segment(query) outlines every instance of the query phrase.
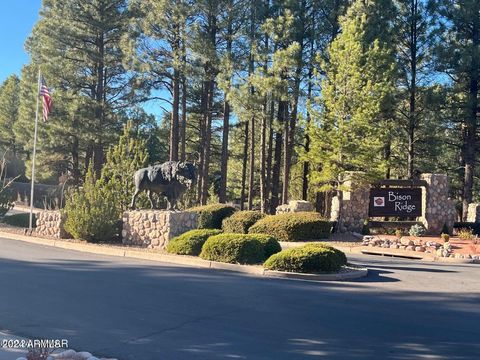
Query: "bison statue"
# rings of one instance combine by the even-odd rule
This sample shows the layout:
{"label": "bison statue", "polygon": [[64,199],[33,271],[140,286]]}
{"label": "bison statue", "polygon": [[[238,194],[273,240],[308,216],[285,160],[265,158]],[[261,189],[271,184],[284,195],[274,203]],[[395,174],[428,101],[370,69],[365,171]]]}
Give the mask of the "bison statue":
{"label": "bison statue", "polygon": [[186,190],[191,188],[196,183],[196,168],[193,163],[187,162],[168,161],[162,164],[155,165],[140,169],[135,172],[134,176],[135,192],[132,198],[130,209],[134,210],[137,196],[143,191],[147,191],[147,193],[152,209],[155,209],[155,204],[151,194],[156,193],[165,197],[167,201],[167,210],[177,210],[177,202]]}

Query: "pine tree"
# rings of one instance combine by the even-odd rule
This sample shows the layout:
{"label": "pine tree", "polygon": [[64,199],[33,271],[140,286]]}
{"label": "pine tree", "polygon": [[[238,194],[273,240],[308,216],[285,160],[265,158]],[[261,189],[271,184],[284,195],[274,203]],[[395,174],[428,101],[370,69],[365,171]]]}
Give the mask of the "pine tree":
{"label": "pine tree", "polygon": [[190,1],[154,0],[136,0],[131,2],[131,8],[135,16],[132,22],[131,40],[127,42],[124,47],[130,54],[132,67],[141,73],[143,77],[142,82],[151,89],[165,89],[171,94],[172,100],[164,99],[172,105],[170,131],[170,160],[175,161],[179,160],[180,130],[180,84],[187,85],[183,80],[186,52],[185,48],[186,36],[185,30],[186,22],[192,11]]}
{"label": "pine tree", "polygon": [[324,65],[325,75],[322,84],[321,112],[314,115],[315,124],[310,130],[311,142],[308,157],[314,168],[311,174],[312,183],[321,189],[326,189],[342,185],[346,171],[363,171],[368,179],[381,177],[385,170],[385,162],[382,156],[385,135],[384,116],[383,112],[388,103],[389,95],[393,89],[393,81],[394,65],[391,49],[378,38],[379,32],[375,34],[369,24],[378,19],[372,17],[376,14],[375,3],[356,1],[340,21],[342,32],[331,44],[328,49],[329,63]]}
{"label": "pine tree", "polygon": [[19,78],[15,75],[10,75],[0,87],[0,148],[4,150],[10,150],[15,157],[17,150],[18,147],[13,127],[18,118],[20,83]]}
{"label": "pine tree", "polygon": [[438,11],[441,16],[439,31],[441,38],[438,49],[438,70],[442,71],[447,74],[451,82],[450,84],[451,96],[455,99],[454,106],[459,110],[458,114],[461,120],[460,129],[460,136],[462,140],[461,149],[461,164],[463,168],[462,215],[464,221],[467,216],[468,204],[472,202],[477,155],[479,103],[480,69],[480,2],[473,0],[443,0],[438,2]]}
{"label": "pine tree", "polygon": [[127,72],[123,64],[124,55],[120,46],[121,40],[127,30],[129,19],[126,0],[94,0],[87,2],[80,0],[44,0],[40,15],[40,19],[36,24],[27,42],[27,48],[31,55],[34,64],[41,64],[42,72],[53,90],[70,92],[85,99],[81,101],[83,112],[82,117],[76,121],[86,124],[82,129],[88,133],[83,135],[89,143],[86,153],[86,163],[93,161],[95,171],[99,174],[104,161],[104,150],[116,140],[116,135],[121,129],[121,122],[117,115],[118,110],[133,102],[134,91],[132,75]]}
{"label": "pine tree", "polygon": [[106,162],[102,170],[102,175],[101,179],[107,184],[109,191],[113,193],[113,197],[121,212],[125,211],[128,207],[135,189],[133,178],[135,171],[148,165],[149,159],[146,145],[146,141],[141,139],[139,133],[134,131],[133,124],[130,120],[124,127],[123,133],[120,137],[117,144],[109,149],[106,156]]}
{"label": "pine tree", "polygon": [[421,131],[428,112],[429,89],[427,86],[431,72],[432,58],[432,53],[435,37],[432,33],[433,28],[430,19],[431,14],[425,0],[396,0],[395,4],[397,9],[395,20],[396,38],[396,54],[399,74],[397,115],[402,130],[398,137],[402,139],[407,138],[406,147],[401,141],[400,144],[402,153],[406,153],[406,176],[411,179],[414,174],[414,164],[417,151],[417,143],[421,143],[422,137],[428,135]]}

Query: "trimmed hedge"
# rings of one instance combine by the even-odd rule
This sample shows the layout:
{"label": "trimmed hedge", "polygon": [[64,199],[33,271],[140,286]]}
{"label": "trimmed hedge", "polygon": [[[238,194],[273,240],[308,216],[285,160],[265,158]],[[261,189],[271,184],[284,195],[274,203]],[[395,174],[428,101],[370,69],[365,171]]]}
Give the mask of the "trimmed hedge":
{"label": "trimmed hedge", "polygon": [[268,216],[260,220],[250,227],[249,233],[261,233],[273,235],[280,241],[294,241],[317,240],[328,237],[332,229],[332,222],[329,221],[321,217],[320,214],[313,212],[299,212],[295,213],[287,213]]}
{"label": "trimmed hedge", "polygon": [[167,251],[174,254],[198,256],[200,253],[203,245],[209,237],[220,234],[223,231],[216,229],[196,229],[184,233],[170,240],[167,246]]}
{"label": "trimmed hedge", "polygon": [[264,257],[263,261],[267,259],[272,255],[281,251],[282,250],[280,245],[276,238],[272,236],[264,234],[247,234],[246,236],[252,237],[258,240],[261,244],[264,250]]}
{"label": "trimmed hedge", "polygon": [[257,264],[261,263],[265,260],[266,255],[280,250],[280,246],[277,241],[273,237],[260,234],[222,234],[209,237],[203,246],[200,257],[206,260],[230,263],[249,264]]}
{"label": "trimmed hedge", "polygon": [[209,205],[200,206],[188,209],[187,211],[192,212],[198,213],[198,229],[222,229],[222,221],[226,218],[232,215],[236,210],[234,207],[228,205],[222,204],[213,204]]}
{"label": "trimmed hedge", "polygon": [[318,248],[327,249],[333,252],[342,266],[347,264],[347,258],[344,252],[341,251],[335,248],[334,247],[324,243],[308,243],[303,246],[303,248],[309,247],[307,248]]}
{"label": "trimmed hedge", "polygon": [[328,246],[324,246],[319,244],[307,244],[306,246],[295,248],[287,249],[273,255],[264,263],[264,267],[269,270],[305,273],[328,272],[338,272],[342,266],[346,264],[346,258],[344,254],[340,252],[343,256],[338,253],[339,251]]}
{"label": "trimmed hedge", "polygon": [[229,217],[225,218],[222,223],[222,228],[224,232],[229,233],[248,233],[249,228],[253,225],[259,220],[265,217],[265,215],[259,211],[238,211]]}

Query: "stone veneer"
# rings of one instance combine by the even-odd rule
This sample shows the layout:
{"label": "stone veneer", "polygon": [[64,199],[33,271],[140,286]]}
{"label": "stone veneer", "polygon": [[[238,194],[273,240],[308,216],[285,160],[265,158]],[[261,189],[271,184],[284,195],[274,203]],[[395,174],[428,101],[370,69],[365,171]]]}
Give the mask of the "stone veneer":
{"label": "stone veneer", "polygon": [[58,210],[53,210],[49,211],[45,210],[46,211],[41,211],[36,214],[36,226],[35,233],[40,236],[46,236],[58,238],[68,238],[71,236],[64,230],[65,216]]}
{"label": "stone veneer", "polygon": [[331,221],[337,221],[337,231],[342,233],[347,232],[361,232],[364,225],[364,221],[368,218],[369,199],[370,185],[365,183],[364,181],[355,180],[355,173],[349,173],[347,174],[351,179],[344,182],[343,186],[346,190],[341,192],[332,198],[331,213]]}
{"label": "stone veneer", "polygon": [[[455,216],[455,207],[453,202],[449,197],[449,187],[447,175],[441,174],[422,174],[421,179],[426,181],[428,187],[422,187],[422,203],[423,215],[417,219],[422,222],[426,228],[428,234],[440,234],[445,224],[451,231],[453,227]],[[347,190],[339,192],[332,200],[331,221],[337,221],[337,231],[342,232],[361,232],[365,220],[369,219],[369,195],[370,185],[353,180],[344,182],[344,186]],[[350,173],[347,175],[354,179],[354,174]]]}
{"label": "stone veneer", "polygon": [[127,245],[132,245],[150,248],[164,249],[172,238],[197,227],[197,213],[193,212],[177,211],[151,210],[136,210],[134,211],[126,211],[123,215],[123,219],[122,242]]}
{"label": "stone veneer", "polygon": [[445,224],[451,232],[453,227],[455,218],[455,207],[453,202],[449,197],[449,186],[447,174],[428,174],[421,174],[421,179],[426,181],[428,185],[426,188],[422,188],[422,202],[423,216],[417,219],[424,224],[428,234],[440,234]]}
{"label": "stone veneer", "polygon": [[305,212],[303,211],[309,212],[314,211],[314,208],[313,204],[307,201],[301,200],[290,200],[288,204],[284,204],[277,207],[276,210],[276,214],[286,213],[293,212]]}
{"label": "stone veneer", "polygon": [[480,223],[480,203],[471,203],[468,205],[467,222],[469,222]]}

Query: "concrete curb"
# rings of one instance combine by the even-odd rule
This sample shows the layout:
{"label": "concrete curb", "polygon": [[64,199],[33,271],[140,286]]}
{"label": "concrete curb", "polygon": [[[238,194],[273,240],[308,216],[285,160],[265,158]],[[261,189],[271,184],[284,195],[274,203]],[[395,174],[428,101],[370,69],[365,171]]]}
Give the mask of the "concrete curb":
{"label": "concrete curb", "polygon": [[261,265],[245,265],[224,263],[205,260],[191,256],[176,255],[148,252],[138,249],[114,247],[108,247],[95,244],[89,244],[73,242],[59,239],[58,240],[34,237],[0,231],[0,237],[16,241],[21,241],[30,243],[95,254],[121,257],[161,262],[194,267],[230,271],[264,277],[274,278],[294,279],[316,281],[334,281],[351,280],[367,276],[368,272],[367,268],[361,268],[347,272],[335,274],[307,274],[265,270]]}
{"label": "concrete curb", "polygon": [[367,247],[369,248],[362,247],[360,253],[367,255],[373,255],[388,256],[397,257],[412,258],[423,261],[428,262],[442,262],[446,263],[469,264],[480,264],[479,260],[472,259],[468,259],[448,258],[440,257],[430,254],[421,255],[422,253],[411,251],[407,251],[397,252],[389,250],[383,251],[379,249],[375,249],[374,247]]}
{"label": "concrete curb", "polygon": [[334,274],[321,274],[293,273],[278,271],[264,270],[263,276],[275,278],[284,278],[301,280],[314,281],[341,281],[352,280],[364,277],[368,275],[368,268],[358,268],[349,272]]}

